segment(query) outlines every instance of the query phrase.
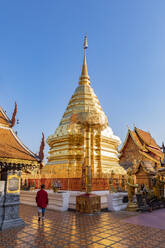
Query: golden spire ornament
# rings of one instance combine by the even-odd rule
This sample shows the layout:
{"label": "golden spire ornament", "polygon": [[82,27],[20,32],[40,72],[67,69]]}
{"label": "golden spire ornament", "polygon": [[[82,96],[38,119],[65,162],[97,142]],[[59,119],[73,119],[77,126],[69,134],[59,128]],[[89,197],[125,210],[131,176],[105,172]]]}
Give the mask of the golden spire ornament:
{"label": "golden spire ornament", "polygon": [[84,59],[82,69],[80,80],[79,84],[90,84],[90,79],[88,75],[87,65],[86,58],[86,49],[88,48],[87,37],[86,35],[84,38],[84,42],[83,46],[84,50]]}
{"label": "golden spire ornament", "polygon": [[84,49],[86,50],[88,48],[87,37],[86,35],[84,38]]}

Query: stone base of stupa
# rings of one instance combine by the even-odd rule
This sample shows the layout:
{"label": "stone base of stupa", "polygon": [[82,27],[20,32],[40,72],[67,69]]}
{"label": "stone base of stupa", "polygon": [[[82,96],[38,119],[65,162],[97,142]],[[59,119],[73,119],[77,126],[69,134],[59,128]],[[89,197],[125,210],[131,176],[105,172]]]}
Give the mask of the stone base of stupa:
{"label": "stone base of stupa", "polygon": [[[49,203],[47,207],[49,209],[51,209],[59,211],[67,211],[68,209],[75,210],[76,210],[76,197],[80,195],[84,194],[84,192],[78,191],[61,191],[61,190],[56,193],[55,193],[51,190],[47,190],[49,197]],[[20,198],[20,203],[23,204],[27,205],[36,206],[36,202],[35,200],[36,194],[38,190],[37,189],[34,191],[21,191]],[[90,193],[100,196],[101,200],[101,209],[107,209],[108,205],[107,204],[107,194],[109,194],[109,191],[108,190],[104,191],[94,191]]]}

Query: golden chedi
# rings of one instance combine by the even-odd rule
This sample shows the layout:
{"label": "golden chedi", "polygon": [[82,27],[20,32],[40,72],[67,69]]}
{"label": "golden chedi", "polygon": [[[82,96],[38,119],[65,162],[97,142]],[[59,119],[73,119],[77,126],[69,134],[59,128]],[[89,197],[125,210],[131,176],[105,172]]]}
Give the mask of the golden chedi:
{"label": "golden chedi", "polygon": [[84,58],[82,70],[79,82],[79,84],[71,98],[61,121],[54,134],[48,137],[47,142],[50,148],[47,165],[42,170],[42,178],[48,188],[51,184],[52,179],[60,180],[63,189],[74,190],[86,190],[86,179],[90,167],[91,175],[91,190],[104,190],[109,188],[109,176],[112,170],[113,170],[115,174],[125,174],[125,170],[119,165],[118,153],[117,149],[120,144],[120,139],[114,135],[108,123],[107,117],[103,111],[97,98],[90,84],[90,79],[88,75],[86,59],[87,40],[85,36],[84,47]]}

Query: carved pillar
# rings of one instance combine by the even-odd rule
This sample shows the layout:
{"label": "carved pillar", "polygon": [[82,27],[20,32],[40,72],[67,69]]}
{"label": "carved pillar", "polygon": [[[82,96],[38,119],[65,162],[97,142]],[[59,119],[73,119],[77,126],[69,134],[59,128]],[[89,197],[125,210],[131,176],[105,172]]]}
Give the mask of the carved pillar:
{"label": "carved pillar", "polygon": [[87,135],[86,140],[87,144],[86,149],[87,154],[86,157],[87,162],[86,171],[87,178],[86,183],[86,192],[89,193],[91,192],[92,186],[92,180],[91,165],[91,128],[92,127],[88,126],[87,131]]}
{"label": "carved pillar", "polygon": [[101,129],[99,129],[98,132],[98,154],[99,152],[98,157],[98,161],[97,176],[99,178],[101,178],[102,174],[102,170],[101,159]]}
{"label": "carved pillar", "polygon": [[90,140],[91,136],[90,138],[91,131],[91,127],[88,127],[86,133],[87,133],[86,136],[86,153],[87,165],[90,166],[91,166],[91,138]]}
{"label": "carved pillar", "polygon": [[71,162],[72,156],[73,142],[73,135],[70,135],[69,140],[69,156],[68,160],[67,173],[67,189],[69,192],[70,188],[70,178],[69,180],[70,176],[70,172]]}
{"label": "carved pillar", "polygon": [[83,140],[84,138],[83,145],[83,154],[82,169],[81,184],[81,189],[82,191],[86,191],[86,130],[84,127],[83,133],[84,131],[83,136]]}
{"label": "carved pillar", "polygon": [[93,178],[95,174],[94,167],[94,130],[95,129],[91,128],[91,168]]}

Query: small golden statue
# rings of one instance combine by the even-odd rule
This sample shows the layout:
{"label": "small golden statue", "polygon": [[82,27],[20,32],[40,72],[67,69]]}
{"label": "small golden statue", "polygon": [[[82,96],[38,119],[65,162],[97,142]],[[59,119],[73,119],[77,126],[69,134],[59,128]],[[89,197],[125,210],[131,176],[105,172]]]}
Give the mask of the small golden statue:
{"label": "small golden statue", "polygon": [[161,177],[159,173],[157,173],[156,177],[154,179],[153,193],[156,198],[160,200],[160,199],[164,198],[164,187],[165,181],[160,179],[162,178]]}
{"label": "small golden statue", "polygon": [[136,211],[137,209],[137,204],[133,202],[133,200],[135,193],[135,189],[138,188],[138,184],[135,184],[134,181],[134,177],[132,171],[132,170],[130,167],[127,171],[127,175],[128,175],[127,179],[127,183],[128,199],[128,205],[127,210],[130,211]]}
{"label": "small golden statue", "polygon": [[61,187],[61,182],[58,180],[53,180],[52,185],[51,184],[52,189],[56,194]]}

